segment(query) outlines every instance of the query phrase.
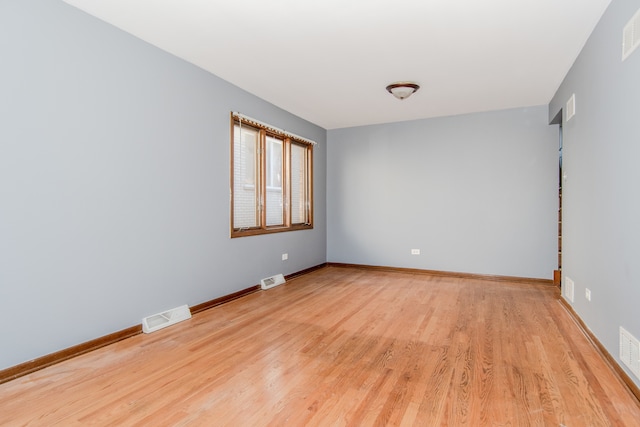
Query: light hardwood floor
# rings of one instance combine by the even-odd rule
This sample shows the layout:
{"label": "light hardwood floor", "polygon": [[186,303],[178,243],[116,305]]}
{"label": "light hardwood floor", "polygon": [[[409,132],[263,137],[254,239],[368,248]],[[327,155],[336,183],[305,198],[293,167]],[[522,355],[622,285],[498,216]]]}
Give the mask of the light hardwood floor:
{"label": "light hardwood floor", "polygon": [[314,272],[267,291],[255,293],[195,315],[192,319],[148,335],[140,335],[4,384],[0,385],[0,424],[12,426],[26,425],[257,426],[372,426],[376,425],[459,426],[640,426],[640,405],[613,373],[559,303],[551,286],[512,284],[478,280],[439,278],[426,275],[329,267]]}

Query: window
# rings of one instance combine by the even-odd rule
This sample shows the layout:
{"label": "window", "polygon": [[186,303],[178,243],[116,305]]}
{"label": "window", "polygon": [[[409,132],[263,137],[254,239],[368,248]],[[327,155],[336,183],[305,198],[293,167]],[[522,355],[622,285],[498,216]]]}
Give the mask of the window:
{"label": "window", "polygon": [[231,237],[236,237],[304,229],[313,228],[312,175],[312,164],[313,142],[246,117],[232,112],[231,119],[232,126],[231,151]]}

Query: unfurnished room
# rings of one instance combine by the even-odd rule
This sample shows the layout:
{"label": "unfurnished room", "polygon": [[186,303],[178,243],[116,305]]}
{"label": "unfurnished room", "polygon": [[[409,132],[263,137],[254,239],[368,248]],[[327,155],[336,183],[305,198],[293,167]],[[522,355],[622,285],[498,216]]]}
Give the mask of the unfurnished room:
{"label": "unfurnished room", "polygon": [[0,359],[0,426],[138,425],[169,426],[640,426],[640,167],[640,2],[636,0],[459,0],[345,0],[303,1],[1,0],[0,5]]}

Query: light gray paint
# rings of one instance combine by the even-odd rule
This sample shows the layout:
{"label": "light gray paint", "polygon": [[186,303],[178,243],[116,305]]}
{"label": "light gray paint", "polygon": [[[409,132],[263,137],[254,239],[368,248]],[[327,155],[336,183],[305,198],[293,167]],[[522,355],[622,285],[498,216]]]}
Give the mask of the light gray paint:
{"label": "light gray paint", "polygon": [[[548,279],[556,267],[557,235],[557,130],[547,125],[545,106],[535,107],[328,131],[328,260],[332,262],[366,264]],[[409,255],[412,248],[421,249],[421,256]]]}
{"label": "light gray paint", "polygon": [[[637,0],[613,0],[549,105],[549,116],[554,117],[574,92],[576,96],[576,115],[564,125],[564,172],[567,177],[563,187],[563,276],[572,278],[575,283],[574,309],[611,355],[618,358],[619,325],[640,339],[640,317],[638,308],[640,300],[640,200],[638,188],[640,181],[640,120],[640,51],[636,51],[626,61],[621,62],[622,29],[640,6]],[[585,297],[585,288],[590,288],[592,299],[589,303]],[[640,380],[627,371],[638,386]]]}
{"label": "light gray paint", "polygon": [[[193,305],[255,285],[262,278],[278,273],[289,274],[326,261],[325,177],[326,131],[275,107],[195,67],[63,3],[46,0],[3,0],[0,4],[0,274],[0,370],[139,323],[142,317],[183,304]],[[315,152],[315,230],[233,239],[229,238],[229,111],[235,110],[318,142]],[[281,262],[282,252],[289,253],[289,261]]]}

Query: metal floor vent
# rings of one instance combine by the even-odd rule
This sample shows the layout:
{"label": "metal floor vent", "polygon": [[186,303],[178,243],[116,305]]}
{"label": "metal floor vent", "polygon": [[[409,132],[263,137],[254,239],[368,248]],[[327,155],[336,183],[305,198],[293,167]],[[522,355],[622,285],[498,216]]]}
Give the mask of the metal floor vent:
{"label": "metal floor vent", "polygon": [[191,313],[188,305],[184,305],[161,313],[159,313],[149,316],[142,319],[142,328],[144,333],[150,333],[174,324],[191,318]]}
{"label": "metal floor vent", "polygon": [[265,290],[282,284],[286,282],[285,281],[283,274],[278,274],[273,276],[272,276],[261,280],[261,289]]}
{"label": "metal floor vent", "polygon": [[626,330],[620,326],[620,360],[633,372],[636,377],[640,378],[640,342]]}
{"label": "metal floor vent", "polygon": [[625,26],[623,30],[622,55],[622,59],[623,61],[630,56],[633,51],[640,45],[640,9],[635,14]]}

